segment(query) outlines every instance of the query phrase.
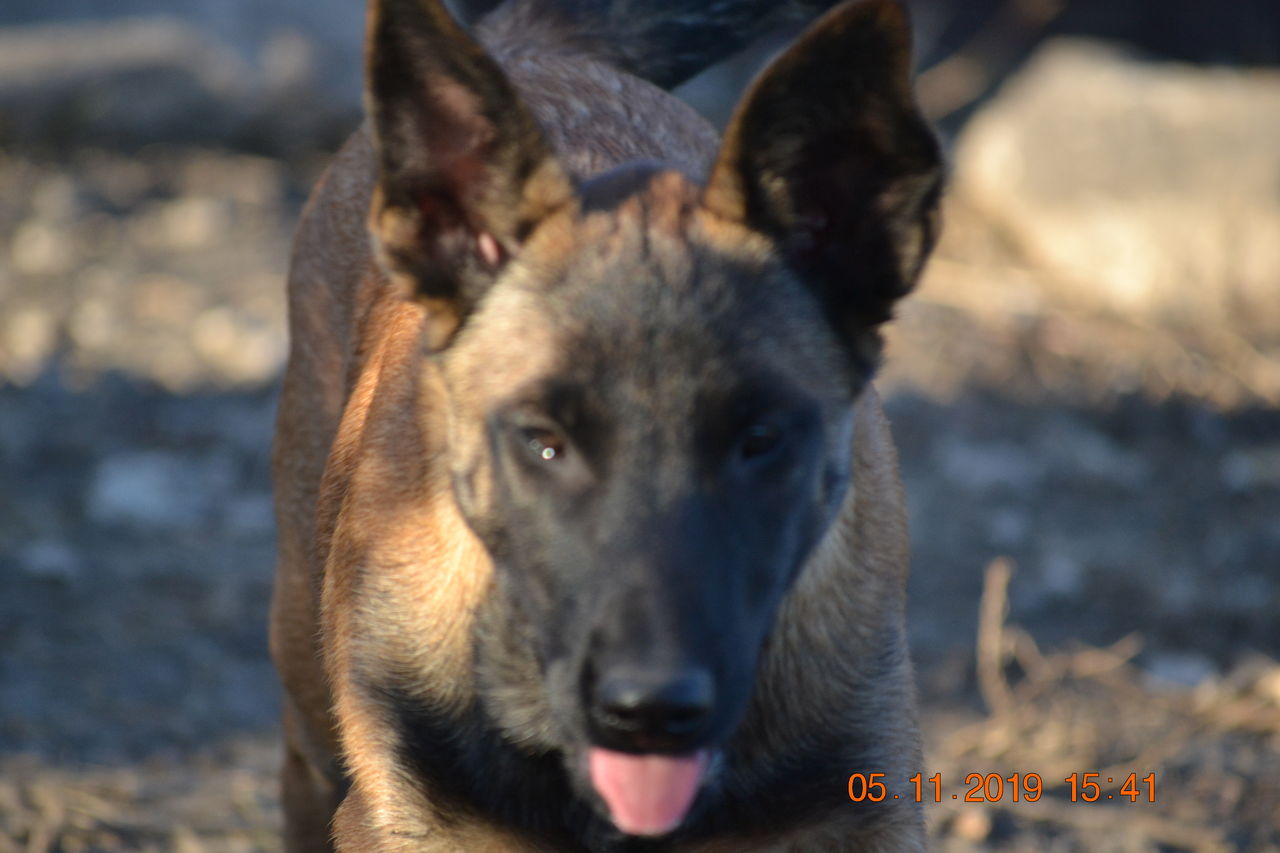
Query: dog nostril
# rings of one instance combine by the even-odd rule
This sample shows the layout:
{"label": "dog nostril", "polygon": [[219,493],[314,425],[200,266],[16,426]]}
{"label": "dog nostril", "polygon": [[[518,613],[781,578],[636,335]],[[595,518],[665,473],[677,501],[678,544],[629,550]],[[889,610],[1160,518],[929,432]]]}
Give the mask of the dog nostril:
{"label": "dog nostril", "polygon": [[635,673],[617,673],[602,680],[597,692],[597,706],[606,725],[618,731],[633,734],[678,736],[692,733],[699,728],[712,709],[714,697],[714,686],[710,674],[701,669],[690,669],[673,677]]}

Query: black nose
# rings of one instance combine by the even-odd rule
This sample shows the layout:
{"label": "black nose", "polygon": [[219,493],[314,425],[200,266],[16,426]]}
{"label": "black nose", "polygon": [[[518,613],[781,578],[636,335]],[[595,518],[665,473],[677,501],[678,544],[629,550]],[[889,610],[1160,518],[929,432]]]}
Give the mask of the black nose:
{"label": "black nose", "polygon": [[595,715],[597,724],[611,736],[632,739],[636,746],[646,747],[645,741],[658,741],[650,746],[661,747],[665,741],[692,737],[700,731],[710,714],[714,701],[714,684],[710,673],[700,667],[676,671],[647,671],[636,669],[616,669],[605,674],[595,690]]}

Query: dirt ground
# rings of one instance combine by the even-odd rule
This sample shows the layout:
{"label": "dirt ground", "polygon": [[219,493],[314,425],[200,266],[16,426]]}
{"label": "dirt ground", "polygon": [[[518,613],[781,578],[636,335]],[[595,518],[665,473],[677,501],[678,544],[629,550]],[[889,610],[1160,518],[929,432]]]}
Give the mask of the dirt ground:
{"label": "dirt ground", "polygon": [[[1190,334],[1093,310],[1044,288],[1011,319],[1006,301],[957,298],[949,288],[972,280],[989,294],[1042,273],[961,199],[928,286],[900,317],[883,383],[906,478],[915,548],[909,613],[927,734],[925,776],[941,775],[926,815],[937,851],[1280,852],[1280,406]],[[276,851],[280,815],[275,784],[278,691],[264,646],[273,552],[268,453],[282,343],[281,289],[290,230],[319,162],[199,148],[154,146],[128,155],[89,149],[0,153],[0,365],[0,853],[99,851]],[[1019,791],[966,803],[969,774],[1017,775]],[[1263,367],[1280,369],[1277,341],[1261,332],[1247,343]],[[1069,777],[1098,772],[1099,802],[1072,801]],[[1040,776],[1042,797],[1026,803],[1031,773]]]}

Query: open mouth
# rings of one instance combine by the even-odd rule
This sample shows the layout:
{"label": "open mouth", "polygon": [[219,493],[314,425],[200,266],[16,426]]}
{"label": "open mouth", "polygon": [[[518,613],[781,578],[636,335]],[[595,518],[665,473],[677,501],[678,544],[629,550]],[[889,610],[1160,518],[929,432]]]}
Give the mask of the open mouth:
{"label": "open mouth", "polygon": [[615,826],[624,833],[639,836],[659,836],[673,831],[684,821],[705,778],[709,762],[708,750],[701,750],[685,755],[644,754],[634,755],[593,747],[588,750],[588,767],[591,783],[607,806]]}

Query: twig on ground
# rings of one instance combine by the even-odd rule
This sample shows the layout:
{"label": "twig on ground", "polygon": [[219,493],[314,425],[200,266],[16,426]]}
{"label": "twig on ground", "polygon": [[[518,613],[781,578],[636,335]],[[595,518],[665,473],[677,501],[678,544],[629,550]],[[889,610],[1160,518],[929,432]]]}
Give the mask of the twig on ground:
{"label": "twig on ground", "polygon": [[987,566],[981,599],[977,643],[977,668],[979,687],[986,705],[993,714],[1000,715],[1008,710],[1012,701],[1012,694],[1003,672],[1006,657],[1004,627],[1005,617],[1007,613],[1007,591],[1013,570],[1011,560],[1002,557],[994,560]]}

